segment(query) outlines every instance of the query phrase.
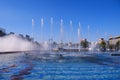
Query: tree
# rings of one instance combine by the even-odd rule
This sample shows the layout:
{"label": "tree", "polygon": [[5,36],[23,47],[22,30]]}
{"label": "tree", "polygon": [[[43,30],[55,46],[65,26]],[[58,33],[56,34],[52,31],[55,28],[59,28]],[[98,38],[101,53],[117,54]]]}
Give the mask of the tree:
{"label": "tree", "polygon": [[88,43],[87,39],[83,40],[82,40],[80,44],[83,48],[88,48],[89,44],[89,41]]}
{"label": "tree", "polygon": [[109,44],[108,46],[110,50],[114,49],[114,45],[113,44]]}
{"label": "tree", "polygon": [[52,44],[52,47],[57,47],[58,43],[57,45],[57,42],[54,41]]}
{"label": "tree", "polygon": [[16,33],[13,32],[8,33],[14,35]]}
{"label": "tree", "polygon": [[7,34],[1,30],[0,31],[0,36],[5,36]]}
{"label": "tree", "polygon": [[105,43],[104,38],[100,43],[100,50],[102,51],[106,51],[106,41]]}

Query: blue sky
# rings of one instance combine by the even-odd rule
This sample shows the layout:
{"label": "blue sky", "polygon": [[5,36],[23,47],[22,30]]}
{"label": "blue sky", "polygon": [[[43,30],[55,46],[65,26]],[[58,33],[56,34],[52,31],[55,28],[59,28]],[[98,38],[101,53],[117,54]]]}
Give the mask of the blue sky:
{"label": "blue sky", "polygon": [[[120,35],[120,0],[0,0],[0,27],[5,28],[7,32],[14,32],[18,34],[27,34],[31,35],[32,29],[32,19],[34,19],[34,32],[33,30],[35,40],[41,41],[41,30],[40,21],[42,17],[44,21],[43,30],[43,32],[44,40],[48,40],[50,37],[50,18],[53,17],[53,26],[52,24],[53,30],[52,28],[54,39],[55,41],[59,41],[60,37],[60,20],[63,19],[63,23],[64,33],[63,40],[66,41],[72,40],[73,42],[78,41],[77,34],[78,24],[80,21],[81,25],[81,38],[88,38],[89,41],[96,41],[98,37],[103,37],[107,38],[110,36],[116,36]],[[70,26],[70,20],[72,20],[72,27],[73,29],[71,33]],[[88,25],[90,26],[88,32]],[[106,35],[104,34],[107,33]]]}

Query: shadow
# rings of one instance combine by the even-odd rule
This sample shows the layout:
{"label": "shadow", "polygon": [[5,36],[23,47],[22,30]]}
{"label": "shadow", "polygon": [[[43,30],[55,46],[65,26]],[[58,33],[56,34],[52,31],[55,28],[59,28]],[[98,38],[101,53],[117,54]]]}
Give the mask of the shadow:
{"label": "shadow", "polygon": [[27,62],[24,63],[28,65],[28,67],[26,67],[26,68],[19,71],[18,74],[15,74],[10,77],[11,80],[23,80],[24,78],[23,77],[24,75],[28,75],[32,73],[30,72],[33,68],[34,65],[30,62],[25,61]]}
{"label": "shadow", "polygon": [[117,60],[117,59],[109,57],[107,57],[101,56],[103,57],[95,56],[91,56],[89,57],[81,57],[81,59],[88,62],[93,63],[100,65],[103,65],[115,67],[120,67],[120,61]]}

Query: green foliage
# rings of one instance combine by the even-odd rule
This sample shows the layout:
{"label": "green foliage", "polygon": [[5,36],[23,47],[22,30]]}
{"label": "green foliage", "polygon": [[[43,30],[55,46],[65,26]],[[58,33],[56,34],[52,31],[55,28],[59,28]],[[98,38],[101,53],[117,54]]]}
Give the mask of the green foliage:
{"label": "green foliage", "polygon": [[110,50],[114,49],[114,45],[110,44],[108,46]]}
{"label": "green foliage", "polygon": [[84,48],[87,48],[89,45],[89,43],[86,38],[85,40],[81,41],[80,45]]}
{"label": "green foliage", "polygon": [[7,34],[5,33],[4,32],[0,30],[0,36],[5,36]]}
{"label": "green foliage", "polygon": [[101,51],[106,51],[106,43],[103,39],[100,44],[100,47]]}

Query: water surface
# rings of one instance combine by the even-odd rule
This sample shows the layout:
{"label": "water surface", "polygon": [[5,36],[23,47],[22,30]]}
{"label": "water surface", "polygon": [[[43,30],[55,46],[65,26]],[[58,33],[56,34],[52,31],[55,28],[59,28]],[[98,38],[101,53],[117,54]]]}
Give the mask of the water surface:
{"label": "water surface", "polygon": [[[27,55],[23,53],[15,53],[13,54],[1,54],[0,57],[0,80],[120,80],[120,57],[118,56],[102,55],[84,56],[77,56],[71,57],[73,56],[66,57],[55,59],[39,59],[37,54],[36,56]],[[73,55],[77,53],[72,54]]]}

